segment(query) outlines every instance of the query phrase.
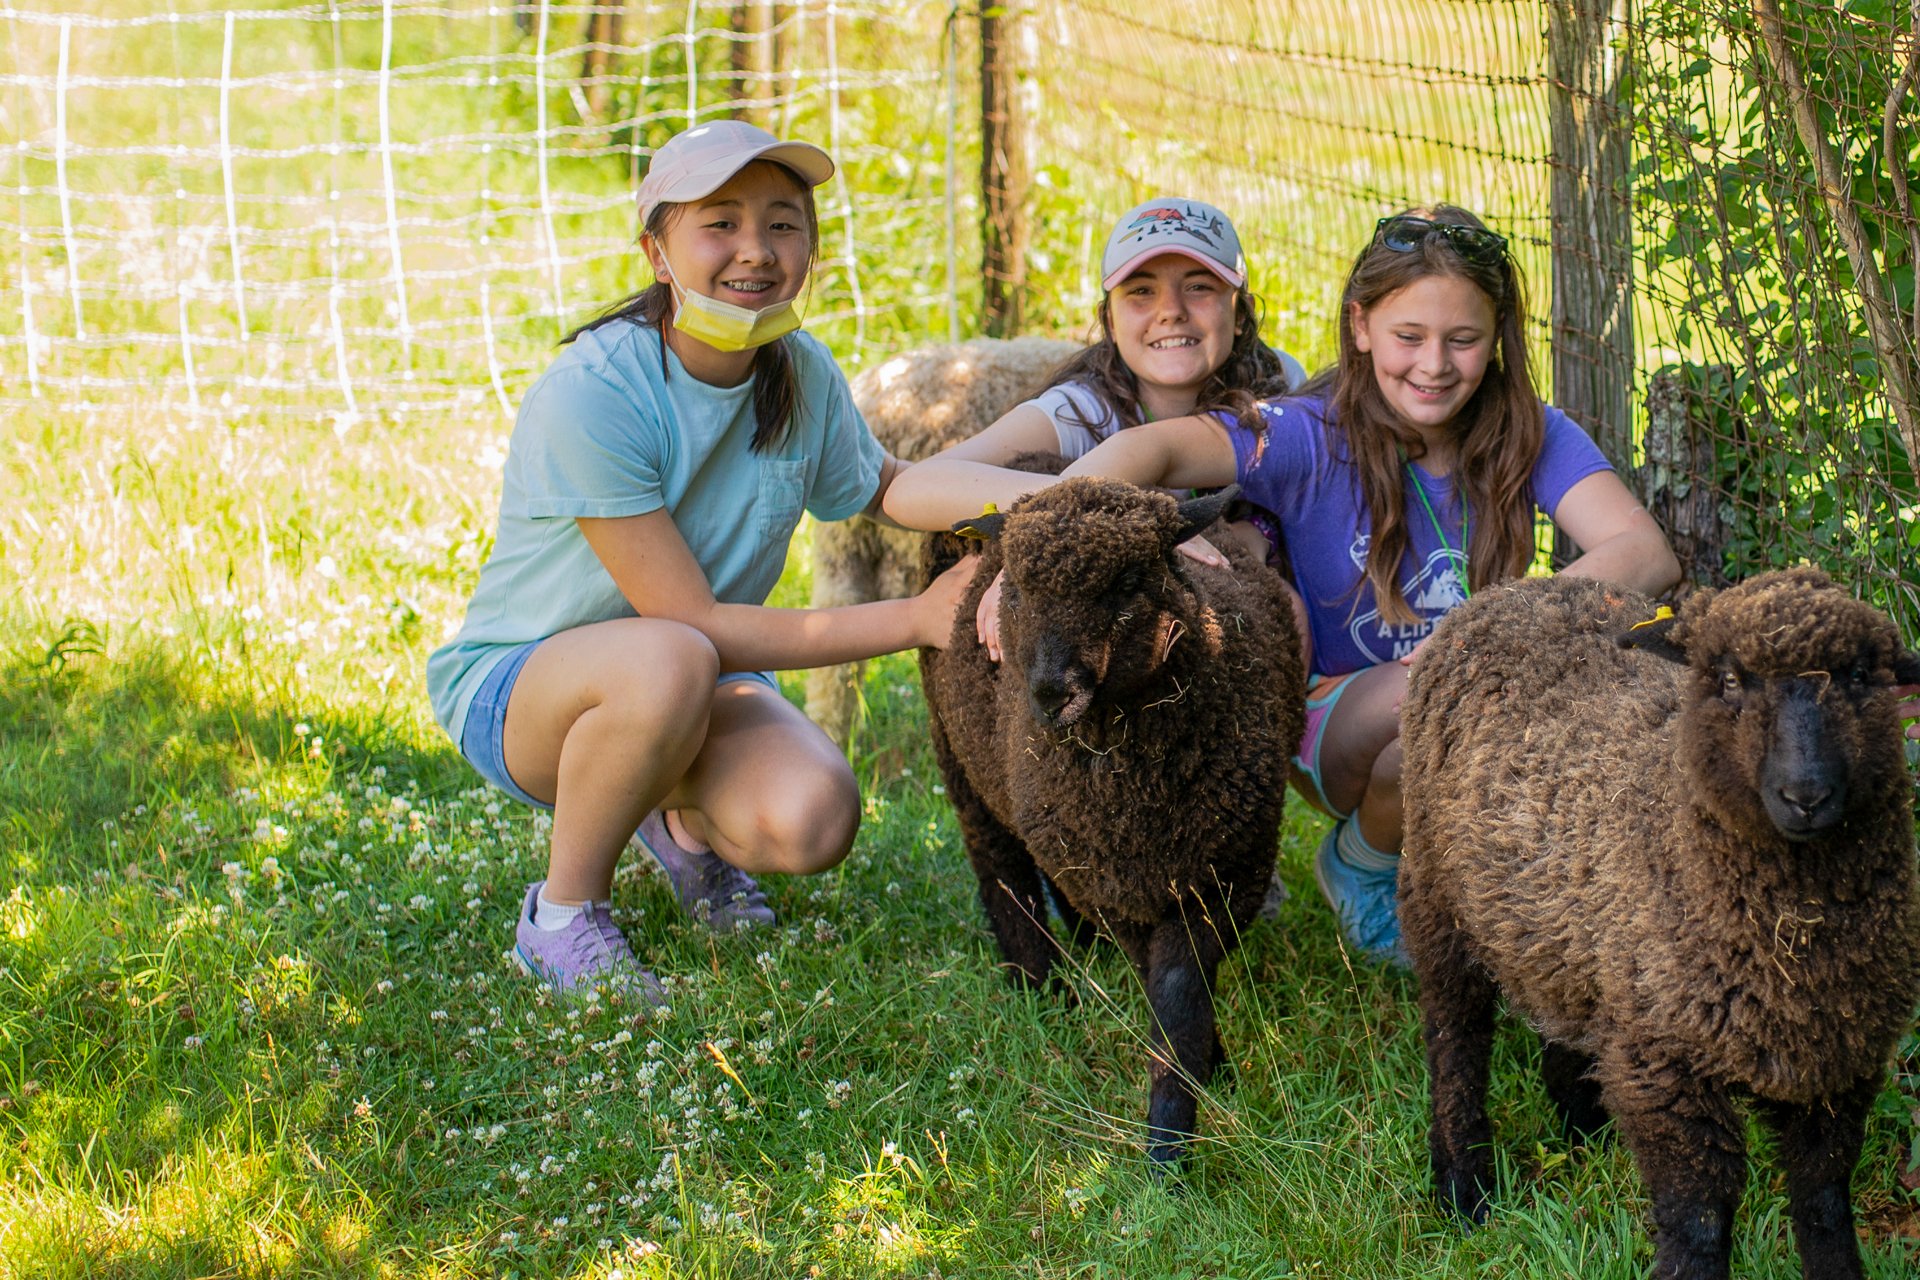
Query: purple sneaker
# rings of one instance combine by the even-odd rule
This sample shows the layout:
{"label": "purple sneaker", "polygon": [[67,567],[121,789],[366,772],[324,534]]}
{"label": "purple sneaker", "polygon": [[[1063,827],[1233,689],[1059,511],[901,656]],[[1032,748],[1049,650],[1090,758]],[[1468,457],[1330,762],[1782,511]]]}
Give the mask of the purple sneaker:
{"label": "purple sneaker", "polygon": [[648,853],[666,876],[685,912],[716,932],[725,934],[773,924],[776,916],[755,880],[711,851],[695,852],[681,847],[670,836],[661,810],[655,809],[642,821],[632,841]]}
{"label": "purple sneaker", "polygon": [[536,928],[534,918],[538,895],[545,881],[528,886],[517,928],[513,958],[528,975],[550,986],[558,995],[567,996],[600,984],[634,990],[652,1006],[667,1004],[664,990],[652,975],[640,967],[626,939],[602,906],[588,902],[567,926],[553,931]]}

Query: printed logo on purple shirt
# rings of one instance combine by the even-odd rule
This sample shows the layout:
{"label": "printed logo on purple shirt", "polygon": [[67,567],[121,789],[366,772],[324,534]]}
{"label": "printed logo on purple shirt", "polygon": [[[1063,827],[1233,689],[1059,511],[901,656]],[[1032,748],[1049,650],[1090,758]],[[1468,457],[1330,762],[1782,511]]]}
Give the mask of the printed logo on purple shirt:
{"label": "printed logo on purple shirt", "polygon": [[[1468,567],[1463,553],[1443,547],[1429,552],[1404,588],[1408,605],[1423,618],[1412,624],[1389,624],[1382,621],[1377,603],[1348,622],[1348,638],[1371,665],[1404,658],[1428,636],[1439,619],[1466,599],[1460,582]],[[1363,533],[1355,539],[1348,553],[1363,572],[1371,534]]]}

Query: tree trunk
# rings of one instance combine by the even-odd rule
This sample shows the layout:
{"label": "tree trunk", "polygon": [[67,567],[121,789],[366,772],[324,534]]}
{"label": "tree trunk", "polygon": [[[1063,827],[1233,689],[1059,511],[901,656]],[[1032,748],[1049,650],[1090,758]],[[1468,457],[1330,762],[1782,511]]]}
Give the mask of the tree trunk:
{"label": "tree trunk", "polygon": [[770,127],[769,101],[773,95],[774,57],[774,31],[778,22],[774,0],[739,0],[732,7],[731,24],[736,37],[731,43],[730,58],[736,84],[733,117],[765,128]]}
{"label": "tree trunk", "polygon": [[589,14],[586,30],[586,46],[583,52],[581,74],[590,115],[596,121],[606,121],[612,97],[611,75],[614,65],[613,47],[625,43],[625,0],[600,0]]}
{"label": "tree trunk", "polygon": [[983,332],[991,337],[1012,337],[1022,329],[1027,231],[1024,206],[1028,175],[1023,132],[1017,109],[1017,63],[1013,15],[1008,6],[983,7],[979,20],[981,55],[982,218]]}

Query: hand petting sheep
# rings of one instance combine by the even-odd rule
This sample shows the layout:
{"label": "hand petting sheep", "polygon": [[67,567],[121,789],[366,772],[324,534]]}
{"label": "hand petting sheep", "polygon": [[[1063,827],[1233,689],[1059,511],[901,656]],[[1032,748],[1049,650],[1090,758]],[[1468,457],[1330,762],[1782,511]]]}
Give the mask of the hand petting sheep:
{"label": "hand petting sheep", "polygon": [[[1278,576],[1234,547],[1230,569],[1201,566],[1175,549],[1218,517],[1228,493],[1184,502],[1119,481],[1082,477],[1025,497],[1008,512],[970,522],[971,532],[990,539],[947,650],[920,652],[933,744],[960,822],[988,918],[1016,985],[1060,987],[1043,883],[1075,937],[1090,927],[1117,940],[1141,975],[1153,1016],[1148,1154],[1158,1168],[1180,1159],[1194,1131],[1197,1095],[1223,1058],[1212,1001],[1217,967],[1260,907],[1272,878],[1288,758],[1302,731],[1304,680],[1293,616]],[[991,662],[976,633],[973,604],[1003,566],[1002,663]]]}
{"label": "hand petting sheep", "polygon": [[1468,1219],[1481,1220],[1494,1188],[1486,1095],[1495,1005],[1501,995],[1544,1036],[1548,1094],[1576,1138],[1613,1118],[1649,1189],[1659,1277],[1726,1277],[1734,1212],[1745,1181],[1744,1128],[1733,1097],[1748,1096],[1777,1135],[1798,1247],[1807,1277],[1859,1277],[1849,1186],[1869,1110],[1920,994],[1912,779],[1903,751],[1896,686],[1920,683],[1920,663],[1882,613],[1851,598],[1816,569],[1794,569],[1692,597],[1678,615],[1658,619],[1651,601],[1586,579],[1531,580],[1486,590],[1443,620],[1415,668],[1402,716],[1407,834],[1399,891],[1405,937],[1418,978],[1432,1092],[1431,1164],[1441,1201]]}

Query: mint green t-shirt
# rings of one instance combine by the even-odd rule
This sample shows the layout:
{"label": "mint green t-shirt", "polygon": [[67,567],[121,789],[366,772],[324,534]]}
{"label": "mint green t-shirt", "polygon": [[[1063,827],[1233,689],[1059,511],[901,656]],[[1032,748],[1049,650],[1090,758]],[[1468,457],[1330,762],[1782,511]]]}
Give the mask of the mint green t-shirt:
{"label": "mint green t-shirt", "polygon": [[504,473],[497,537],[458,633],[427,662],[427,684],[436,719],[459,744],[472,697],[498,661],[514,647],[593,622],[636,615],[575,524],[577,517],[617,518],[666,509],[720,602],[761,604],[776,584],[803,507],[820,520],[842,520],[862,510],[875,494],[884,453],[853,405],[846,379],[823,344],[801,332],[785,338],[797,373],[798,401],[787,433],[764,453],[753,453],[753,379],[730,389],[707,385],[689,375],[652,326],[615,320],[579,335],[525,394],[511,435]]}

